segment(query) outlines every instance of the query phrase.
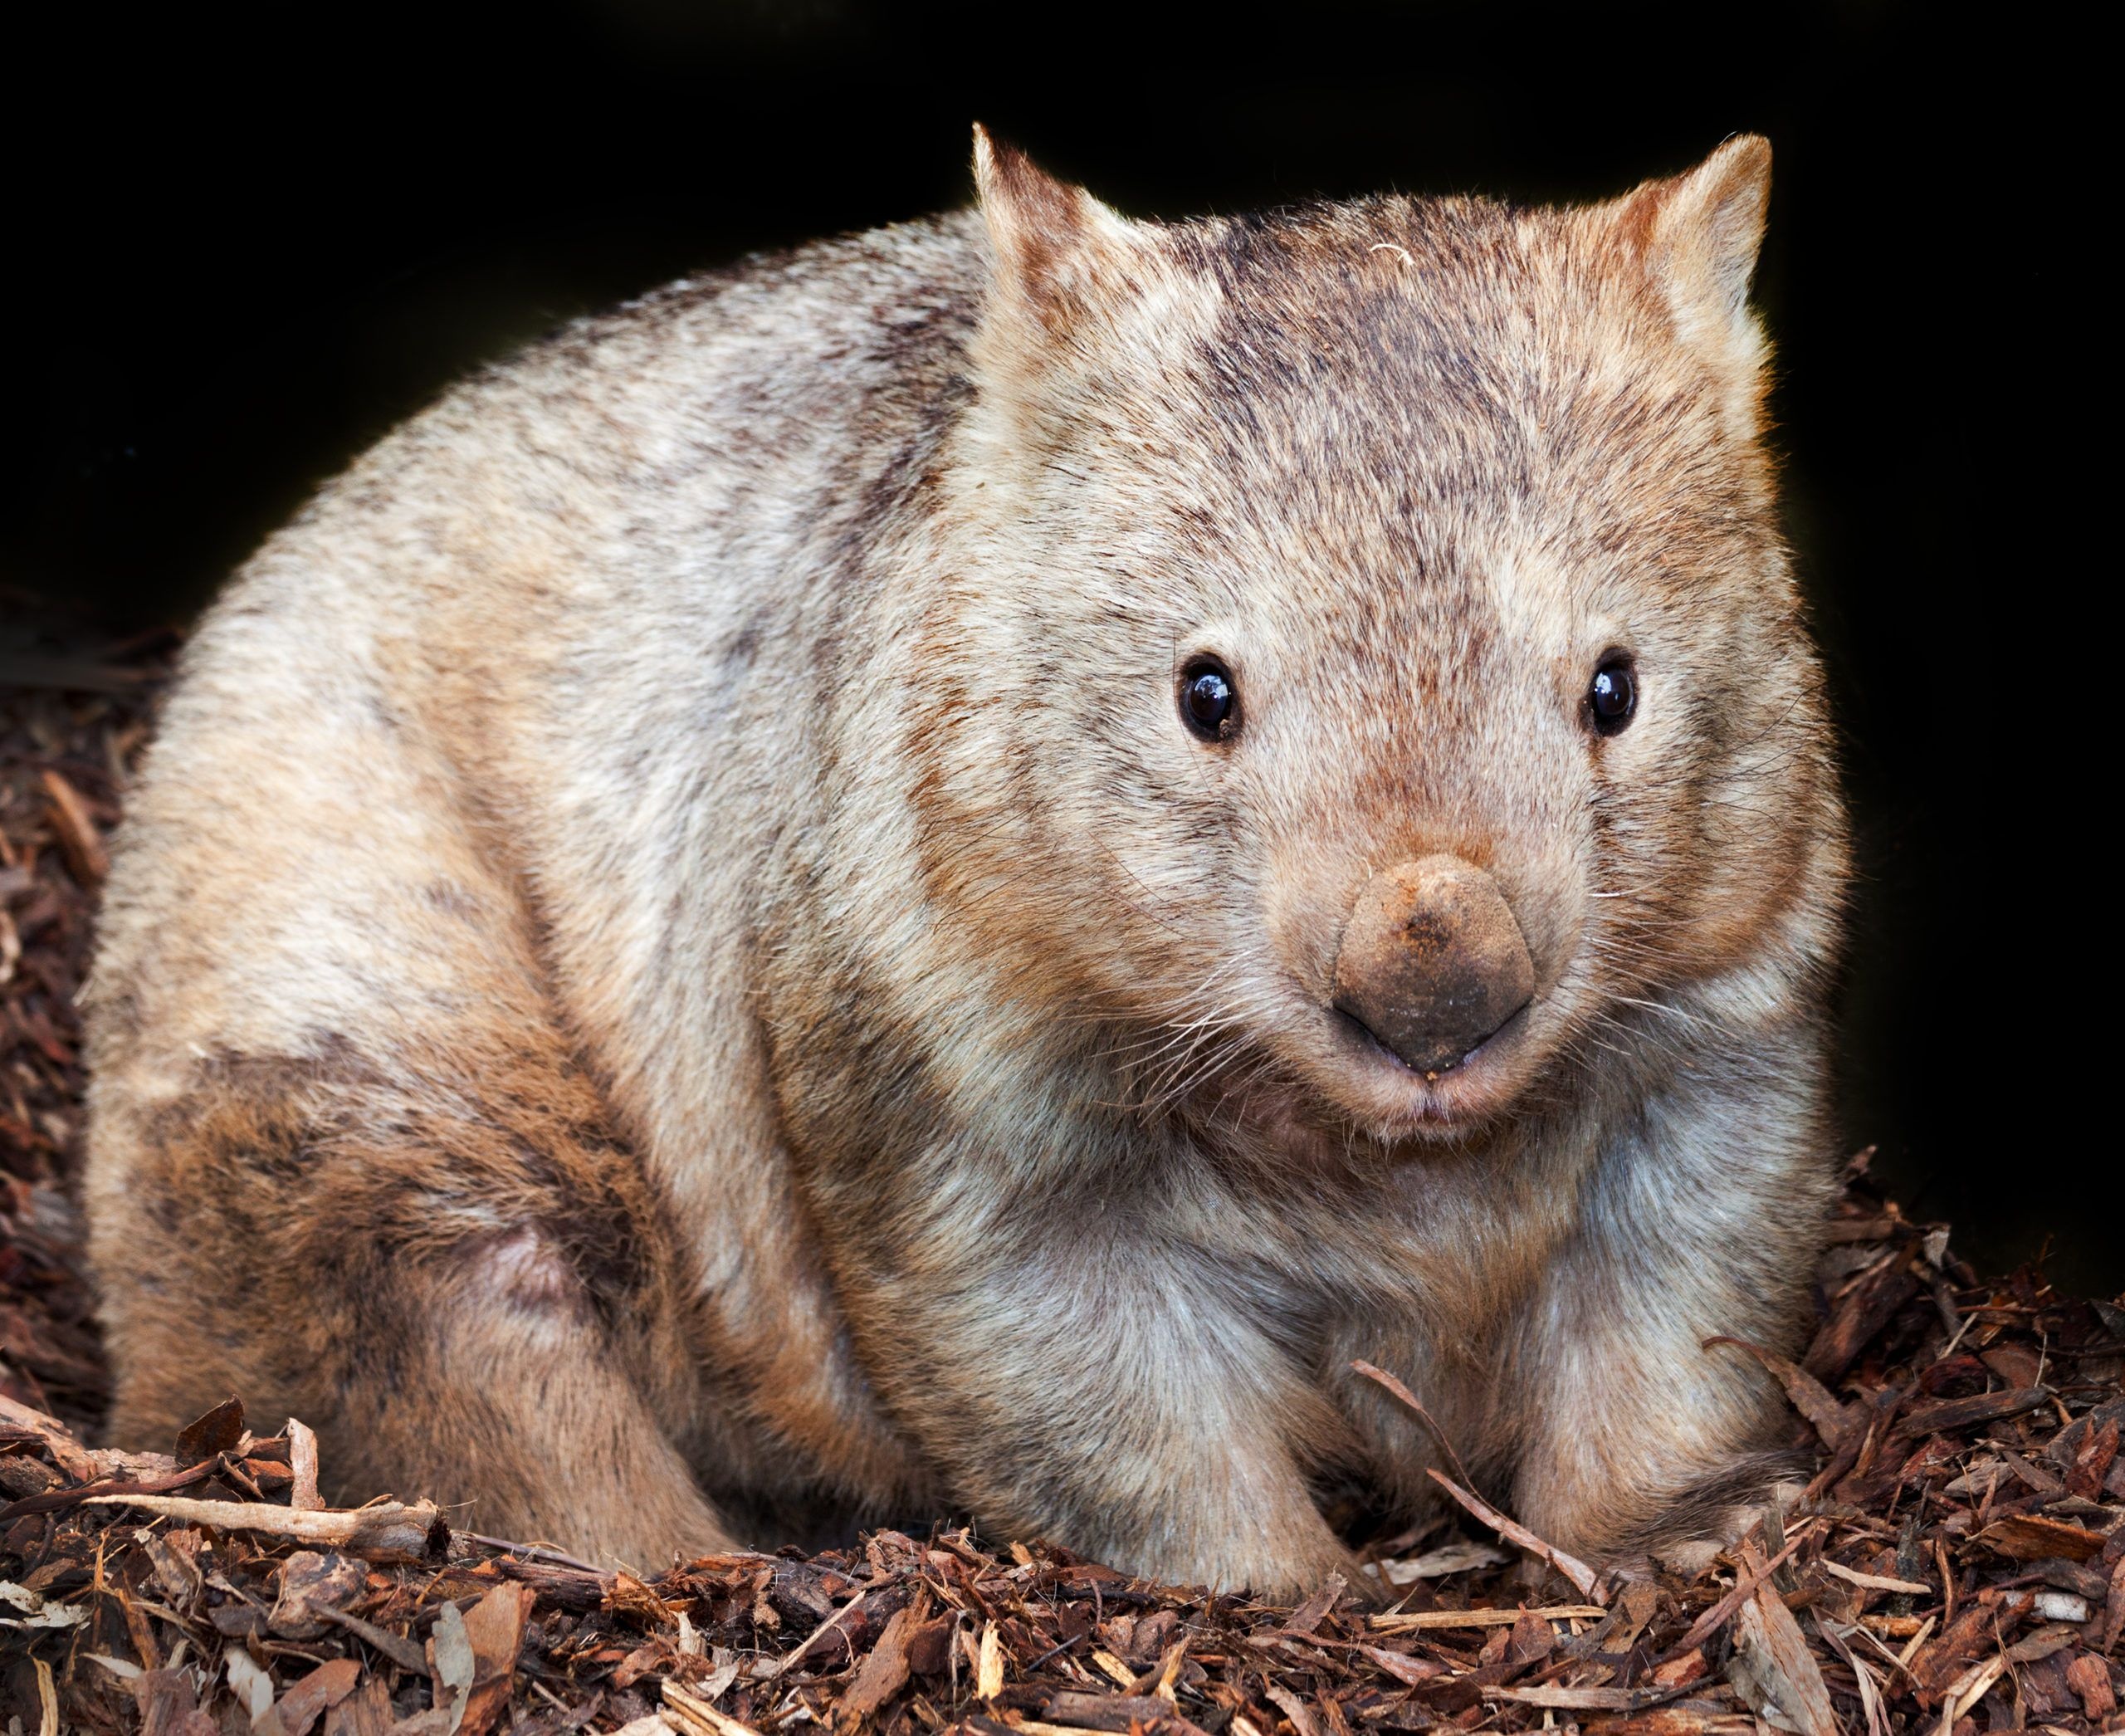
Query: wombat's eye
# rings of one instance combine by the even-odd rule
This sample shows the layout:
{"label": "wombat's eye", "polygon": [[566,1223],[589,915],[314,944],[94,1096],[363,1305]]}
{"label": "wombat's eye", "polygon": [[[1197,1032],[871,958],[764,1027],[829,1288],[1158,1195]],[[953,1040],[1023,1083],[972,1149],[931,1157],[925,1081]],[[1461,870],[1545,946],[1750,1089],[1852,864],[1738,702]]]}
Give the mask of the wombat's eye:
{"label": "wombat's eye", "polygon": [[1619,733],[1629,723],[1634,712],[1636,700],[1634,673],[1631,660],[1627,656],[1610,655],[1597,668],[1590,684],[1586,702],[1592,726],[1598,733],[1606,737]]}
{"label": "wombat's eye", "polygon": [[1237,726],[1238,697],[1230,672],[1214,658],[1201,658],[1192,660],[1182,672],[1179,695],[1181,714],[1191,731],[1207,741],[1229,738]]}

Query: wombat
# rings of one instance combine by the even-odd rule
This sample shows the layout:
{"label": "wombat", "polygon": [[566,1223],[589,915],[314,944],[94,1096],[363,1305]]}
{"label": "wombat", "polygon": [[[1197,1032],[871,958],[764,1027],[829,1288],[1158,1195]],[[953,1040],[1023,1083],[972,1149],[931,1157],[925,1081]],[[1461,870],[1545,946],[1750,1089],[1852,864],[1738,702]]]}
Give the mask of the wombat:
{"label": "wombat", "polygon": [[[1746,297],[1768,197],[1768,146],[1739,136],[1693,171],[1584,209],[1390,196],[1174,224],[1131,220],[977,134],[978,207],[679,281],[476,378],[385,439],[261,549],[197,633],[120,839],[93,980],[90,1204],[123,1440],[154,1442],[225,1395],[315,1425],[342,1492],[438,1494],[465,1527],[640,1567],[877,1514],[960,1513],[1155,1577],[1293,1595],[1351,1562],[1323,1504],[1355,1486],[1380,1513],[1419,1514],[1447,1457],[1552,1543],[1603,1560],[1732,1526],[1778,1473],[1776,1392],[1714,1335],[1790,1345],[1833,1182],[1824,1049],[1846,850],[1821,681],[1782,545],[1761,426],[1766,350]],[[1362,1358],[1407,1383],[1437,1430],[1350,1367]]]}

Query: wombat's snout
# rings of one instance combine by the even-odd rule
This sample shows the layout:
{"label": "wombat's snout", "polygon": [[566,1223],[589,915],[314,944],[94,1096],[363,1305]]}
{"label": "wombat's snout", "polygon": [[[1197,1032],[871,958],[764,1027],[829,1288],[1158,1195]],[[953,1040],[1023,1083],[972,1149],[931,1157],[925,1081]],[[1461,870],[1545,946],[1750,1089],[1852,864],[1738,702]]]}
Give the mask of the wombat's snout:
{"label": "wombat's snout", "polygon": [[1379,1042],[1419,1073],[1432,1076],[1453,1069],[1531,1000],[1535,980],[1533,964],[1517,920],[1490,874],[1458,858],[1440,853],[1376,872],[1361,892],[1345,927],[1336,962],[1334,1007],[1363,1025]]}

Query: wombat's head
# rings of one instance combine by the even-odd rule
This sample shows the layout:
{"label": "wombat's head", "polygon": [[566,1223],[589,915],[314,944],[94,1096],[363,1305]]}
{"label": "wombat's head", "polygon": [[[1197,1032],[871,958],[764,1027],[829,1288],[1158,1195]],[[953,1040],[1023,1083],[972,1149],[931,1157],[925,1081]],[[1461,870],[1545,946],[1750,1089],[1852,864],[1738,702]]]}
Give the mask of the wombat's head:
{"label": "wombat's head", "polygon": [[1687,1047],[1707,1019],[1761,1017],[1829,946],[1842,844],[1817,672],[1798,616],[1759,433],[1763,345],[1745,300],[1767,198],[1768,146],[1737,138],[1693,172],[1583,210],[1392,198],[1173,226],[1131,222],[979,137],[976,166],[994,269],[970,363],[974,393],[946,477],[947,571],[922,644],[926,867],[941,897],[1041,1004],[1082,1014],[1145,1098],[1269,1091],[1316,1122],[1390,1140],[1468,1126],[1559,1083],[1588,1058]]}

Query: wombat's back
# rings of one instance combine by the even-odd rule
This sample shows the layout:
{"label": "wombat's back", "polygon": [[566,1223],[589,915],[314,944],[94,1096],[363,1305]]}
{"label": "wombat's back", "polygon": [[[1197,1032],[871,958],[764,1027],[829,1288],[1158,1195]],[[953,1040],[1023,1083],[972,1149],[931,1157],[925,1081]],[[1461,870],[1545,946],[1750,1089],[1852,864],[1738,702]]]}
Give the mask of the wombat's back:
{"label": "wombat's back", "polygon": [[[710,858],[739,870],[774,803],[799,801],[822,630],[854,606],[866,537],[949,397],[979,263],[964,217],[862,236],[662,291],[476,378],[379,445],[261,550],[201,625],[129,813],[103,920],[95,1029],[105,1108],[144,1019],[160,1047],[259,1049],[328,1029],[376,998],[385,961],[405,951],[411,1011],[462,979],[449,936],[465,899],[530,892],[560,955],[583,927],[596,927],[603,963],[564,975],[608,975],[619,934],[657,912],[573,906]],[[427,907],[428,949],[378,946],[399,900]]]}
{"label": "wombat's back", "polygon": [[[335,1147],[380,1119],[449,1113],[452,1096],[486,1081],[574,1117],[593,1142],[631,1142],[672,1207],[672,1266],[655,1281],[687,1289],[735,1275],[796,1294],[791,1201],[756,1159],[772,1130],[743,1005],[762,850],[813,799],[812,711],[843,634],[860,640],[866,541],[950,405],[980,257],[965,215],[837,242],[662,291],[470,381],[367,454],[252,560],[195,635],[115,851],[89,1009],[94,1077],[87,1194],[119,1376],[118,1433],[147,1440],[187,1420],[202,1389],[317,1409],[268,1347],[206,1344],[190,1323],[228,1307],[232,1286],[263,1293],[318,1343],[363,1329],[316,1308],[293,1249],[329,1247],[375,1205],[347,1194]],[[240,1203],[276,1160],[293,1177],[269,1208],[315,1222],[274,1229],[179,1204],[208,1189]],[[293,1090],[298,1127],[277,1130],[217,1111],[265,1085]],[[403,1191],[449,1187],[447,1152],[406,1158]],[[510,1255],[536,1293],[544,1268]]]}

